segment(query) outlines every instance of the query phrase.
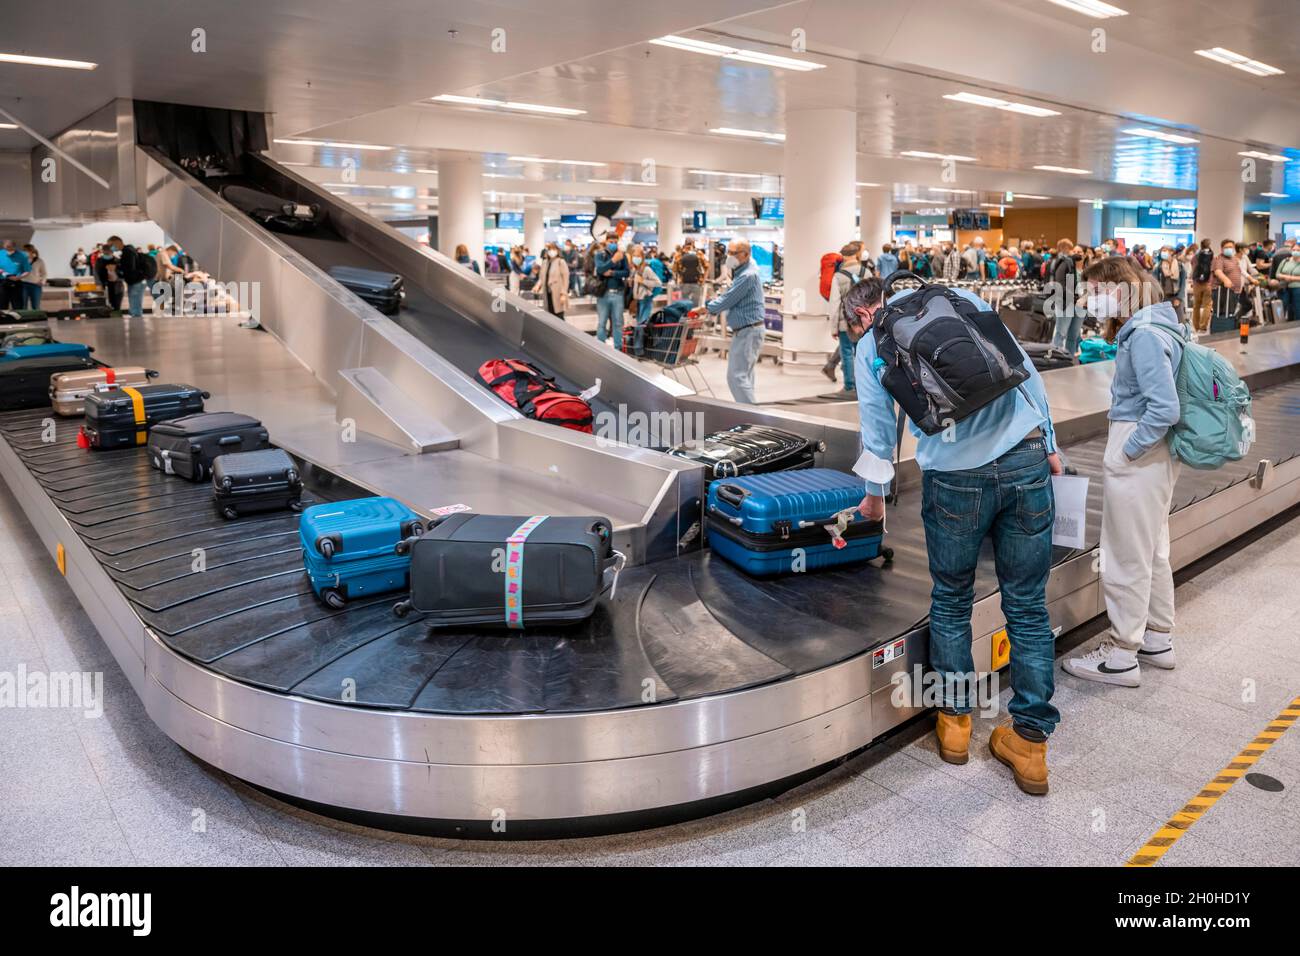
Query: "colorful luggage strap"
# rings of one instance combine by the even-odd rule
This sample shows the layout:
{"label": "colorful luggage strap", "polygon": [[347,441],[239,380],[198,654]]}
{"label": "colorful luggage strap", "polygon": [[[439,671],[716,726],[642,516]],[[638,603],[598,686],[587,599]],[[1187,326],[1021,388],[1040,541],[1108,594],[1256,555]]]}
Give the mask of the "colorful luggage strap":
{"label": "colorful luggage strap", "polygon": [[510,629],[522,629],[524,625],[523,615],[524,551],[524,544],[529,535],[550,516],[531,516],[506,540],[506,559],[504,592],[505,602],[505,622]]}
{"label": "colorful luggage strap", "polygon": [[[144,399],[137,389],[129,387],[125,387],[121,390],[132,399],[135,424],[142,429],[146,422]],[[147,430],[137,430],[136,437],[136,445],[143,445],[147,443]]]}

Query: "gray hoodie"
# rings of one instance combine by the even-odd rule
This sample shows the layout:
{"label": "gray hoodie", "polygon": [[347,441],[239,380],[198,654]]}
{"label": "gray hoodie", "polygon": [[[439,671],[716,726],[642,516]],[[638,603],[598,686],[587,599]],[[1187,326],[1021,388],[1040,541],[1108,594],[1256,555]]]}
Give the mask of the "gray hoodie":
{"label": "gray hoodie", "polygon": [[[1168,302],[1160,302],[1140,310],[1121,327],[1116,337],[1115,373],[1111,388],[1112,405],[1108,416],[1111,421],[1138,422],[1137,427],[1124,446],[1124,453],[1131,460],[1135,460],[1164,438],[1169,428],[1178,422],[1180,414],[1175,378],[1188,336],[1187,327],[1181,324],[1173,307]],[[1151,327],[1156,325],[1168,328],[1173,334]]]}

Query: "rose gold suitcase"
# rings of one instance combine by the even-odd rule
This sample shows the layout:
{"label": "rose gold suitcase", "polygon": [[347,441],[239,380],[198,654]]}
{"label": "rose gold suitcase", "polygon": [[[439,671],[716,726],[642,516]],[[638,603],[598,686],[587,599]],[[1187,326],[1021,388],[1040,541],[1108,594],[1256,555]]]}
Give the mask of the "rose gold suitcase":
{"label": "rose gold suitcase", "polygon": [[50,393],[51,403],[57,414],[67,416],[80,416],[84,414],[84,400],[87,395],[97,390],[123,386],[135,386],[148,384],[150,379],[157,377],[158,372],[140,367],[122,367],[118,368],[102,368],[91,371],[62,373],[51,376]]}

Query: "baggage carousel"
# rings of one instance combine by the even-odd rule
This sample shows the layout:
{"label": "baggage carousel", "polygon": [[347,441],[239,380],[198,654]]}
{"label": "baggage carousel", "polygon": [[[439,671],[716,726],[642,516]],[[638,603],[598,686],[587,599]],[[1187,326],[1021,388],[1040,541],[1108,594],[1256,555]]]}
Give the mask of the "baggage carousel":
{"label": "baggage carousel", "polygon": [[[892,701],[894,675],[925,663],[928,584],[918,491],[906,492],[888,520],[895,561],[768,580],[754,580],[704,551],[626,569],[590,621],[582,626],[511,633],[491,629],[431,630],[418,618],[396,618],[388,596],[331,610],[314,598],[302,570],[293,512],[225,522],[212,505],[209,489],[152,471],[143,449],[93,453],[75,447],[76,420],[60,419],[49,442],[50,409],[0,414],[0,470],[161,729],[188,752],[240,778],[305,805],[382,825],[465,835],[526,836],[625,829],[708,812],[780,788],[869,743],[921,711]],[[1175,566],[1184,565],[1300,501],[1300,383],[1290,382],[1255,392],[1259,441],[1247,462],[1209,474],[1185,469],[1177,487],[1172,525]],[[1069,629],[1102,611],[1091,551],[1056,551],[1048,598],[1054,626]],[[987,553],[978,573],[973,632],[977,668],[994,665],[993,635],[1001,623],[991,557]],[[1066,449],[1080,473],[1099,477],[1105,439],[1100,435]],[[315,501],[347,494],[346,477],[305,468]],[[1097,540],[1101,483],[1093,480],[1088,541]]]}

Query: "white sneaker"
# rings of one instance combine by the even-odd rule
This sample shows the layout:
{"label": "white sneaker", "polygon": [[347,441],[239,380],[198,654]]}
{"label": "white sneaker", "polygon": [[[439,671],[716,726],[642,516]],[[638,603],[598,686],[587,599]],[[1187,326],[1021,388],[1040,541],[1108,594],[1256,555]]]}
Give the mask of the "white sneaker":
{"label": "white sneaker", "polygon": [[1068,659],[1063,665],[1064,671],[1083,679],[1129,687],[1140,687],[1140,672],[1135,653],[1118,648],[1106,639],[1091,652],[1081,657]]}
{"label": "white sneaker", "polygon": [[1141,663],[1151,665],[1163,669],[1173,669],[1176,663],[1174,650],[1172,644],[1172,634],[1167,632],[1157,632],[1148,629],[1144,634],[1143,646],[1137,653],[1137,658]]}

